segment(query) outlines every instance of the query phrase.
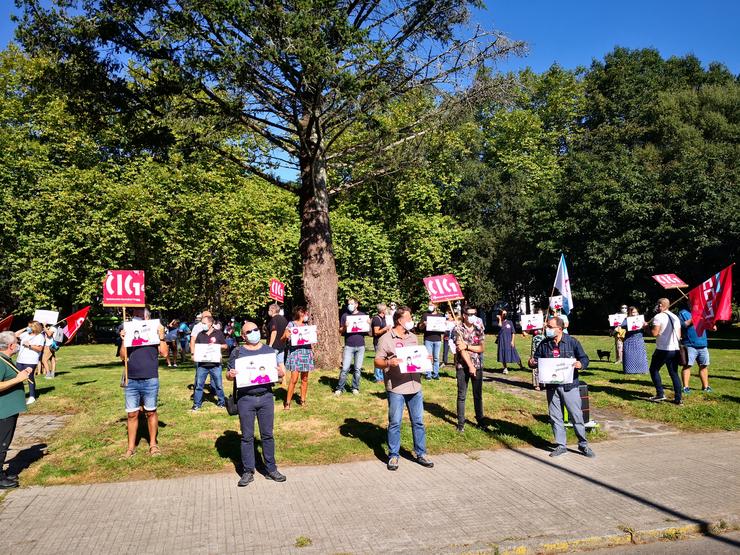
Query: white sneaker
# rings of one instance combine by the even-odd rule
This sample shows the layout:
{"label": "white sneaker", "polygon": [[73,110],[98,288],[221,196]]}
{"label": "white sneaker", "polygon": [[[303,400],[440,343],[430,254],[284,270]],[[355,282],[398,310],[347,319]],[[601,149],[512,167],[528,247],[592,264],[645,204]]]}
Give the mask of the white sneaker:
{"label": "white sneaker", "polygon": [[176,368],[177,368],[177,364],[173,364],[173,367]]}
{"label": "white sneaker", "polygon": [[26,401],[26,405],[30,405],[37,401],[36,400],[35,397],[30,396]]}
{"label": "white sneaker", "polygon": [[342,391],[341,390],[338,390],[334,391],[334,396],[338,396],[337,397],[342,395]]}
{"label": "white sneaker", "polygon": [[509,373],[507,368],[504,368],[503,370],[503,374],[507,374]]}
{"label": "white sneaker", "polygon": [[353,389],[352,392],[353,395],[359,395],[359,393],[360,393],[358,389]]}

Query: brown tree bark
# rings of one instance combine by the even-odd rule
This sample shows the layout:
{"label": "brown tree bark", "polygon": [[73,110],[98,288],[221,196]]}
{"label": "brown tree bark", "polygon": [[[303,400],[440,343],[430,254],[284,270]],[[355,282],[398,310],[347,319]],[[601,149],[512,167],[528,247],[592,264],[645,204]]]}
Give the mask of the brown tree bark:
{"label": "brown tree bark", "polygon": [[341,362],[341,346],[338,315],[338,281],[329,220],[329,197],[327,187],[327,176],[324,152],[319,149],[321,153],[317,156],[306,155],[301,157],[301,188],[299,196],[299,206],[301,221],[300,252],[303,264],[303,288],[309,311],[317,328],[318,342],[314,347],[317,368],[328,369],[337,369]]}

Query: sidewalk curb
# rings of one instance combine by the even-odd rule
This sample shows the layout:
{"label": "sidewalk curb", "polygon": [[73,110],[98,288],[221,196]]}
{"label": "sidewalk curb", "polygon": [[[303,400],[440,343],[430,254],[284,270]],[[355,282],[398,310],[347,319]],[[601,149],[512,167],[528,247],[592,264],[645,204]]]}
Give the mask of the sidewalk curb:
{"label": "sidewalk curb", "polygon": [[620,528],[624,533],[558,540],[554,538],[533,538],[525,542],[509,541],[503,542],[493,545],[493,553],[500,555],[527,555],[565,553],[575,551],[582,551],[635,544],[648,544],[663,541],[676,541],[703,534],[720,535],[730,532],[740,530],[740,519],[735,517],[712,520],[707,524],[690,523],[659,528],[650,528],[643,530],[636,530],[625,526]]}

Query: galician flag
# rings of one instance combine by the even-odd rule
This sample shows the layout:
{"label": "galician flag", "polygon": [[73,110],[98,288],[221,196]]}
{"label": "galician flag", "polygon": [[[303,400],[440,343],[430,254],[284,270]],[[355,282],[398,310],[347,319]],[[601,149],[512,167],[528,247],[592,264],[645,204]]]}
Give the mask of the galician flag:
{"label": "galician flag", "polygon": [[562,313],[567,315],[573,307],[573,305],[570,280],[563,253],[561,256],[556,275],[554,284],[554,288],[557,288],[560,294],[563,298],[563,304]]}

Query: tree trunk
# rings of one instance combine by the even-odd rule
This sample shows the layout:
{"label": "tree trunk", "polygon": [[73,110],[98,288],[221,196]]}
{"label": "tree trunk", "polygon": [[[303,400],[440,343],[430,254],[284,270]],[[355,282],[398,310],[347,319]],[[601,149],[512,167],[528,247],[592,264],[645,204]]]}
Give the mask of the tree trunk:
{"label": "tree trunk", "polygon": [[303,288],[309,311],[317,328],[318,344],[314,346],[317,368],[328,369],[337,369],[341,362],[341,345],[339,333],[338,308],[338,281],[329,220],[329,200],[325,160],[323,152],[315,158],[308,153],[300,158],[301,172],[301,189],[299,198],[301,221],[300,252],[303,265]]}

